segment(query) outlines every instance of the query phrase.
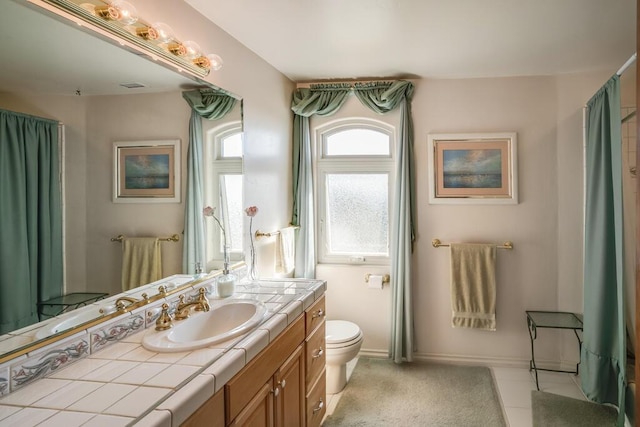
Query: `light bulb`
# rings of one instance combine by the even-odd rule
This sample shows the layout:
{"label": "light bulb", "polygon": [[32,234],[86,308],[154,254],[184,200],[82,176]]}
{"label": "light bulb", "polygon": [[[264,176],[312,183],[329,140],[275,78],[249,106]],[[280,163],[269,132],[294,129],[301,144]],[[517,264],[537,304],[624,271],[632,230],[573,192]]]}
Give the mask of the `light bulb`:
{"label": "light bulb", "polygon": [[167,45],[167,49],[173,54],[177,56],[182,56],[186,55],[187,51],[186,47],[183,44],[179,42],[174,42],[176,43],[170,43]]}
{"label": "light bulb", "polygon": [[220,70],[223,65],[223,61],[221,57],[215,54],[211,54],[204,56],[200,56],[194,59],[193,62],[196,65],[202,68],[209,70],[213,69],[215,71]]}
{"label": "light bulb", "polygon": [[210,68],[214,70],[215,71],[217,71],[221,69],[223,65],[223,61],[221,57],[219,55],[215,54],[210,54],[206,56],[210,62]]}
{"label": "light bulb", "polygon": [[174,32],[172,28],[168,25],[159,21],[152,26],[158,34],[158,38],[161,42],[166,43],[174,39]]}
{"label": "light bulb", "polygon": [[136,34],[142,38],[146,40],[157,40],[159,37],[158,31],[154,28],[149,26],[145,27],[139,28],[136,29]]}
{"label": "light bulb", "polygon": [[189,59],[193,59],[202,56],[201,49],[199,45],[196,42],[192,41],[187,41],[183,43],[183,44],[186,49],[185,57]]}
{"label": "light bulb", "polygon": [[118,9],[120,15],[117,19],[125,25],[129,25],[133,24],[138,21],[138,16],[137,11],[133,5],[125,1],[117,0],[112,3],[112,7]]}

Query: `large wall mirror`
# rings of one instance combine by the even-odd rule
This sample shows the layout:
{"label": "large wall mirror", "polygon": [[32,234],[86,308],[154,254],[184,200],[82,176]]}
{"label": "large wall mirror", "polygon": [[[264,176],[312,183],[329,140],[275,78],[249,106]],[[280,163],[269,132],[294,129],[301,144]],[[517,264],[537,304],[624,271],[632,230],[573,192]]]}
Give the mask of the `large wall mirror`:
{"label": "large wall mirror", "polygon": [[[122,252],[120,243],[111,239],[119,235],[168,237],[177,234],[181,241],[162,243],[163,277],[182,273],[182,240],[189,132],[190,108],[182,96],[182,91],[213,86],[167,65],[158,63],[138,52],[134,52],[67,20],[58,17],[25,0],[8,0],[0,6],[0,109],[56,120],[64,124],[64,155],[62,163],[64,195],[64,250],[65,254],[64,293],[101,292],[114,299],[122,292],[121,281]],[[145,141],[150,140],[180,140],[182,199],[168,203],[113,203],[113,144],[123,141]],[[229,211],[230,234],[242,237],[242,229],[237,230],[233,214],[242,204],[242,104],[238,101],[233,111],[221,120],[204,124],[206,185],[205,203],[219,206],[219,212]],[[0,332],[0,359],[34,344],[34,338],[17,340],[13,331],[6,328]],[[208,258],[202,267],[208,271],[221,265],[220,245],[213,244],[207,235]],[[232,247],[232,261],[242,260],[242,246]],[[41,323],[29,326],[20,324],[20,331],[40,327]],[[0,287],[18,287],[19,283],[0,282]],[[226,148],[227,158],[220,157],[220,147]],[[79,323],[96,320],[79,316]],[[157,288],[147,290],[150,296],[157,292]],[[229,190],[229,194],[219,193],[220,188]],[[38,339],[51,339],[41,334]],[[211,172],[215,166],[221,172]]]}

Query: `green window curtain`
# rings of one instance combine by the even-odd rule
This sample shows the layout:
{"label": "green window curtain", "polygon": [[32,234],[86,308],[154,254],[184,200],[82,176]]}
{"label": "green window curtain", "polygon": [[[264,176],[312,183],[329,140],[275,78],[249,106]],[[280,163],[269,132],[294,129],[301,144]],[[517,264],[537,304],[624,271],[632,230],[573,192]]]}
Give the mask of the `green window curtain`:
{"label": "green window curtain", "polygon": [[294,112],[293,139],[293,207],[291,224],[300,227],[296,235],[295,277],[314,278],[315,274],[316,254],[315,256],[314,207],[313,202],[314,198],[312,168],[312,153],[309,123],[309,117],[315,114],[322,116],[329,116],[339,110],[346,100],[350,92],[350,86],[339,84],[324,84],[296,90],[293,95],[292,108]]}
{"label": "green window curtain", "polygon": [[413,130],[410,106],[414,87],[412,83],[404,81],[389,82],[359,83],[352,87],[346,84],[313,85],[308,89],[299,89],[294,92],[292,107],[294,112],[293,159],[293,195],[294,199],[292,223],[301,227],[296,242],[296,277],[315,277],[315,245],[313,209],[313,194],[311,141],[309,125],[309,117],[314,114],[325,116],[335,113],[344,103],[349,93],[353,91],[362,104],[378,114],[384,114],[397,108],[401,109],[401,127],[395,153],[396,165],[396,185],[392,207],[391,242],[392,320],[390,357],[397,363],[412,360],[413,348],[413,320],[411,282],[411,255],[414,236],[415,201],[414,189]]}
{"label": "green window curtain", "polygon": [[396,181],[392,206],[392,220],[390,234],[392,299],[390,355],[394,362],[412,361],[414,348],[413,339],[414,329],[413,320],[411,278],[412,272],[411,256],[413,240],[415,236],[414,225],[415,215],[413,141],[413,127],[410,107],[414,84],[404,81],[389,83],[355,84],[355,94],[362,103],[378,114],[384,114],[396,108],[400,108],[401,116],[399,134],[395,154]]}
{"label": "green window curtain", "polygon": [[203,169],[203,143],[202,118],[209,120],[217,120],[226,116],[235,106],[237,99],[223,91],[212,89],[200,89],[183,92],[183,97],[192,109],[189,127],[189,142],[187,158],[187,181],[185,203],[183,253],[183,272],[187,274],[195,273],[197,265],[205,269],[205,237],[204,218],[202,213],[203,207],[204,186]]}
{"label": "green window curtain", "polygon": [[588,398],[600,403],[611,403],[619,407],[618,427],[624,425],[625,407],[626,365],[623,265],[623,239],[621,126],[619,77],[615,75],[601,88],[588,103],[586,166],[586,210],[584,276],[584,341],[581,354],[581,377],[582,389]]}
{"label": "green window curtain", "polygon": [[0,109],[0,335],[38,321],[37,303],[61,295],[63,286],[62,219],[61,190],[59,172],[58,122],[7,111]]}

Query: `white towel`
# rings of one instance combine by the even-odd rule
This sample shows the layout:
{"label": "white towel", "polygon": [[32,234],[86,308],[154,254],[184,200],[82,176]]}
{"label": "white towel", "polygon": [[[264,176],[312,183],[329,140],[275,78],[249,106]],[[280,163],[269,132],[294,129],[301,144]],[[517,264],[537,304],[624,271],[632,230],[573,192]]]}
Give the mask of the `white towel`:
{"label": "white towel", "polygon": [[275,270],[277,274],[286,277],[292,277],[295,266],[295,227],[287,227],[280,230],[276,237],[276,263]]}
{"label": "white towel", "polygon": [[496,302],[496,286],[495,271],[496,245],[487,244],[453,243],[450,245],[451,267],[451,292],[452,314],[452,326],[482,329],[492,331],[496,331],[496,318],[495,314]]}
{"label": "white towel", "polygon": [[161,241],[157,238],[153,237],[143,237],[129,238],[125,237],[122,243],[123,247],[122,272],[122,290],[125,291],[162,279]]}

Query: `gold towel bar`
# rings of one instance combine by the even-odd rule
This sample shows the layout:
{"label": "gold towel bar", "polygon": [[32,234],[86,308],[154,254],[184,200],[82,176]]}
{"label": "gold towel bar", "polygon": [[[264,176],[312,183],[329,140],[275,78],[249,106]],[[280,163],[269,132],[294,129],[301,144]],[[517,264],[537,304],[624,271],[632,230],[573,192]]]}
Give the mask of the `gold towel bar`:
{"label": "gold towel bar", "polygon": [[[432,244],[434,248],[443,247],[448,247],[451,245],[449,244],[443,244],[438,238],[432,240]],[[513,243],[509,241],[507,241],[502,244],[504,245],[497,245],[497,248],[502,249],[509,249],[509,250],[513,249]]]}
{"label": "gold towel bar", "polygon": [[[171,237],[157,238],[161,241],[166,241],[177,242],[180,240],[180,236],[177,234],[173,234]],[[113,242],[122,242],[125,237],[124,235],[119,235],[116,237],[112,237],[111,240]]]}
{"label": "gold towel bar", "polygon": [[[258,229],[255,233],[255,238],[257,239],[263,237],[272,237],[277,235],[281,233],[280,232],[279,230],[271,232],[262,232],[259,230]],[[299,229],[301,227],[297,226],[289,226],[292,227],[295,229]]]}

